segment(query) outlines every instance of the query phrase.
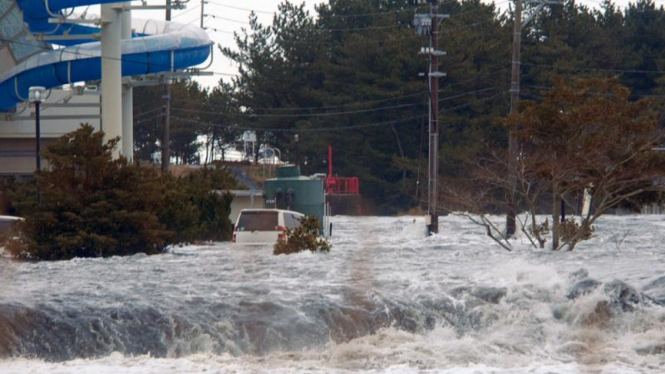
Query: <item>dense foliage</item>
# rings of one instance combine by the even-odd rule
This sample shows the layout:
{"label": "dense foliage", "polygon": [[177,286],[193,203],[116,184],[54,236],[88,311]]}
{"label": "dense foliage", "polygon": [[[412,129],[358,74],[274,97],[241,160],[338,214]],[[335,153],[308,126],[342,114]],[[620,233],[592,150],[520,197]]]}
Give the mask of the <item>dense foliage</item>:
{"label": "dense foliage", "polygon": [[320,236],[320,228],[318,218],[314,216],[309,216],[301,219],[301,225],[292,229],[287,229],[287,234],[288,240],[280,240],[275,243],[273,255],[287,254],[291,254],[305,251],[318,252],[316,251],[329,252],[331,248],[330,243],[324,238]]}
{"label": "dense foliage", "polygon": [[9,194],[13,212],[26,220],[18,225],[19,233],[8,245],[10,252],[18,258],[49,260],[66,259],[77,257],[102,257],[140,253],[154,254],[162,251],[170,244],[186,241],[211,239],[218,240],[229,239],[230,231],[229,215],[231,196],[210,192],[215,189],[226,189],[234,187],[235,181],[225,169],[204,169],[185,177],[162,176],[152,168],[129,164],[124,158],[113,159],[112,152],[119,139],[103,142],[103,132],[95,132],[90,125],[83,125],[80,129],[61,138],[42,154],[49,165],[48,169],[39,173],[34,184],[14,185]]}
{"label": "dense foliage", "polygon": [[[407,0],[332,0],[316,8],[316,14],[308,14],[304,7],[285,1],[269,26],[260,24],[254,14],[250,15],[248,27],[236,35],[236,45],[221,48],[223,54],[238,64],[240,76],[208,92],[193,84],[174,86],[172,148],[183,161],[194,161],[196,134],[208,135],[218,147],[237,139],[244,129],[256,129],[260,142],[276,146],[288,160],[301,163],[304,173],[325,172],[327,165],[327,145],[335,148],[335,174],[360,177],[362,194],[378,203],[379,213],[394,213],[418,203],[425,185],[427,152],[426,115],[427,86],[424,78],[418,76],[427,70],[427,57],[418,52],[427,42],[426,37],[417,36],[411,24],[414,13],[426,13],[425,7],[416,8]],[[521,98],[539,101],[552,87],[554,77],[615,77],[631,91],[631,100],[651,95],[661,118],[665,118],[662,73],[665,69],[665,10],[650,0],[640,0],[621,9],[607,1],[594,10],[575,1],[546,5],[523,31]],[[474,0],[441,2],[440,11],[451,16],[441,24],[441,49],[448,51],[440,60],[440,70],[448,74],[440,80],[441,172],[445,177],[455,178],[468,174],[469,170],[463,162],[488,142],[505,146],[507,132],[494,120],[507,114],[511,58],[512,14],[500,12],[494,5]],[[140,120],[155,116],[137,128],[138,148],[151,152],[156,140],[161,129],[160,113],[153,110],[162,104],[158,99],[148,106],[147,94],[138,93],[135,100],[143,105]],[[151,97],[159,98],[162,94],[155,88]]]}
{"label": "dense foliage", "polygon": [[[540,194],[552,194],[552,248],[559,249],[565,245],[571,251],[580,240],[589,238],[593,229],[592,224],[602,215],[622,202],[646,192],[665,192],[665,155],[653,150],[665,140],[662,130],[658,128],[650,100],[629,101],[630,91],[616,80],[596,79],[577,79],[566,82],[561,79],[555,79],[554,88],[546,93],[540,102],[526,101],[522,103],[520,113],[507,120],[520,140],[522,155],[518,161],[518,178],[520,182],[521,195],[526,197],[528,201],[539,201]],[[565,198],[585,189],[593,196],[593,207],[581,218],[581,222],[569,221],[560,223],[562,201],[573,211],[575,204],[572,200],[566,204]],[[537,206],[524,204],[534,218],[537,213]]]}
{"label": "dense foliage", "polygon": [[[534,247],[544,248],[546,241],[553,250],[573,250],[579,242],[591,238],[596,220],[611,209],[645,195],[657,195],[665,192],[665,154],[653,150],[665,141],[663,130],[658,126],[650,99],[630,100],[629,90],[615,79],[594,78],[565,80],[559,78],[554,80],[553,89],[546,92],[541,102],[522,100],[519,113],[506,118],[505,123],[516,135],[520,144],[520,156],[516,161],[515,173],[511,172],[505,149],[488,144],[488,148],[469,160],[470,177],[463,182],[459,180],[451,181],[443,188],[444,208],[459,211],[486,227],[488,234],[506,249],[512,249],[512,245],[500,227],[491,222],[486,215],[490,207],[506,207],[505,192],[514,191],[520,214],[518,225]],[[542,217],[547,211],[551,214],[549,219]],[[582,207],[585,199],[589,209]]]}

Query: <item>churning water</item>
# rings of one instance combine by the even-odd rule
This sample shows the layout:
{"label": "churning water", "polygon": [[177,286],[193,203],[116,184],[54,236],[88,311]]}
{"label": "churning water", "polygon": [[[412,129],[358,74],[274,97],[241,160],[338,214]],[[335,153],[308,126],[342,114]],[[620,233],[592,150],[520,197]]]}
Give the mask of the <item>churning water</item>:
{"label": "churning water", "polygon": [[240,248],[226,243],[209,246],[175,248],[165,255],[32,263],[19,263],[0,258],[0,373],[348,373],[665,373],[665,298],[665,217],[659,216],[607,217],[596,226],[596,236],[572,253],[554,253],[517,244],[516,252],[508,253],[491,242],[478,227],[459,217],[442,217],[440,235],[425,239],[422,218],[364,218],[336,217],[331,253],[272,256],[270,248]]}

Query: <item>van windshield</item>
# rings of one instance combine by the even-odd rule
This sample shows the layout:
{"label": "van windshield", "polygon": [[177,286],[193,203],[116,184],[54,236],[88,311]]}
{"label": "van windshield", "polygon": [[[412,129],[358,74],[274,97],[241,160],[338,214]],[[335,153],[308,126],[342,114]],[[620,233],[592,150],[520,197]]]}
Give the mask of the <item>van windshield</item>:
{"label": "van windshield", "polygon": [[6,232],[10,231],[13,226],[17,223],[18,223],[18,219],[6,218],[2,217],[1,219],[0,217],[0,234]]}
{"label": "van windshield", "polygon": [[250,211],[248,212],[242,212],[239,218],[237,225],[239,231],[276,231],[278,226],[278,213],[269,211]]}

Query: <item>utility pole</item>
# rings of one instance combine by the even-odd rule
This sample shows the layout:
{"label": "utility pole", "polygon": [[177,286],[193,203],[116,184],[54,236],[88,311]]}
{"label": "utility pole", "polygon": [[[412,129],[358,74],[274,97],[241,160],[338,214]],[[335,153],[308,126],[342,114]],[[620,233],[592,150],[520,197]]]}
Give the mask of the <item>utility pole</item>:
{"label": "utility pole", "polygon": [[[429,34],[429,47],[422,50],[428,54],[429,60],[428,78],[429,98],[429,139],[428,143],[429,147],[428,161],[428,214],[426,217],[426,223],[428,234],[438,233],[439,229],[438,220],[439,216],[438,211],[438,175],[439,119],[438,97],[439,85],[438,79],[445,76],[446,74],[438,71],[438,57],[445,55],[445,52],[439,50],[439,37],[438,27],[440,18],[448,18],[448,15],[444,15],[438,14],[438,0],[430,0],[430,10],[429,14],[416,14],[414,21],[416,28],[416,33],[420,35]],[[416,1],[417,4],[423,1]]]}
{"label": "utility pole", "polygon": [[[164,91],[164,95],[163,97],[165,101],[164,108],[164,115],[162,143],[162,173],[168,173],[170,161],[170,106],[171,102],[170,85],[170,81],[167,77]],[[167,22],[171,20],[171,0],[166,0],[166,12],[165,17]]]}
{"label": "utility pole", "polygon": [[[522,21],[522,15],[523,7],[522,0],[515,0],[515,8],[513,33],[512,56],[511,82],[510,91],[510,116],[516,115],[519,100],[520,86],[520,75],[521,63],[520,59],[521,39],[522,29],[547,5],[561,5],[563,0],[532,0],[528,1],[529,7],[526,17]],[[517,208],[516,199],[518,160],[520,156],[519,142],[513,129],[509,133],[508,165],[509,181],[509,189],[507,199],[506,237],[512,237],[516,231],[516,220]]]}
{"label": "utility pole", "polygon": [[[511,83],[510,92],[510,116],[517,115],[517,106],[519,101],[520,81],[520,55],[521,43],[522,21],[521,17],[522,9],[522,0],[515,0],[515,8],[513,34],[512,55]],[[516,231],[516,215],[517,211],[516,202],[517,172],[517,160],[519,152],[519,146],[514,129],[509,132],[509,144],[508,159],[509,175],[508,207],[506,222],[506,237],[512,237]]]}
{"label": "utility pole", "polygon": [[200,20],[200,28],[205,30],[204,25],[204,18],[205,14],[204,11],[204,7],[207,2],[205,0],[201,0],[201,4],[200,9],[201,7]]}
{"label": "utility pole", "polygon": [[439,87],[438,80],[439,76],[434,74],[439,74],[438,69],[438,0],[432,0],[430,7],[430,12],[432,16],[432,26],[430,34],[430,50],[431,62],[428,76],[429,80],[431,104],[430,103],[431,112],[429,130],[429,214],[430,221],[429,228],[429,233],[438,233],[438,169],[438,149],[439,145],[438,124],[439,111],[438,108],[438,93]]}

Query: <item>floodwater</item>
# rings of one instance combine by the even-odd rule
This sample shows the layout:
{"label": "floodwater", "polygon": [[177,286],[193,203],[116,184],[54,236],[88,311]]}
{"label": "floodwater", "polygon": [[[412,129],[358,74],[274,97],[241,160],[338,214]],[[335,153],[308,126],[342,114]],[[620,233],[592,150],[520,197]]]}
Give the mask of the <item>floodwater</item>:
{"label": "floodwater", "polygon": [[612,216],[598,222],[594,238],[580,245],[573,254],[530,249],[521,238],[514,252],[505,251],[491,241],[480,228],[462,217],[441,217],[441,235],[425,238],[422,218],[335,217],[332,252],[273,256],[270,248],[241,248],[226,242],[209,246],[176,247],[164,255],[32,263],[20,263],[0,258],[0,373],[15,373],[351,373],[663,373],[665,369],[665,306],[665,256],[665,216]]}

